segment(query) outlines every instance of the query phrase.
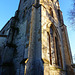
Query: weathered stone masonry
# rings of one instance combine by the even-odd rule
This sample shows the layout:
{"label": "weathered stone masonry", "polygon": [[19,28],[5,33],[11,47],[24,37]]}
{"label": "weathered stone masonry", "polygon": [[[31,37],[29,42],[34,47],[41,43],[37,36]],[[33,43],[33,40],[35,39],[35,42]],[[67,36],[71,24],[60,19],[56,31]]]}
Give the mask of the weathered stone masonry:
{"label": "weathered stone masonry", "polygon": [[20,3],[18,9],[15,13],[15,16],[10,19],[5,26],[1,29],[0,34],[0,75],[74,75],[74,68],[72,67],[73,65],[72,56],[69,42],[68,37],[66,26],[64,25],[62,13],[60,9],[59,2],[58,0],[20,0]]}

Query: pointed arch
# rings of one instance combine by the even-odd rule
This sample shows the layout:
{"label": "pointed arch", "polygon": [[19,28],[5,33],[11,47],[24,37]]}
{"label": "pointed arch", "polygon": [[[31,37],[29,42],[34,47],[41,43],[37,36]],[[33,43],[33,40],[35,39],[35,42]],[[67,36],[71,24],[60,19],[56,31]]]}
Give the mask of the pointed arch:
{"label": "pointed arch", "polygon": [[50,61],[51,66],[52,64],[52,60],[51,49],[51,45],[50,40],[51,42],[50,37],[50,36],[49,32],[47,32],[49,44],[49,49]]}
{"label": "pointed arch", "polygon": [[55,53],[56,59],[56,65],[57,65],[63,68],[62,56],[60,43],[61,39],[60,41],[60,37],[57,27],[55,25],[51,25],[51,26],[54,30],[55,34],[54,39],[55,44],[54,42],[55,46],[54,44],[55,48],[55,52],[56,51]]}

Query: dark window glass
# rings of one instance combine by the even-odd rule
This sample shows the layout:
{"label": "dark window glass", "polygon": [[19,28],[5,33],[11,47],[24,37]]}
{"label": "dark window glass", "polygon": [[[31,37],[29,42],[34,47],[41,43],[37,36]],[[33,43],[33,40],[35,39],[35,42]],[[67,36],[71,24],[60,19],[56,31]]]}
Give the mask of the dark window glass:
{"label": "dark window glass", "polygon": [[58,66],[60,66],[59,61],[59,53],[58,42],[57,38],[55,38],[56,48],[57,58],[57,62]]}

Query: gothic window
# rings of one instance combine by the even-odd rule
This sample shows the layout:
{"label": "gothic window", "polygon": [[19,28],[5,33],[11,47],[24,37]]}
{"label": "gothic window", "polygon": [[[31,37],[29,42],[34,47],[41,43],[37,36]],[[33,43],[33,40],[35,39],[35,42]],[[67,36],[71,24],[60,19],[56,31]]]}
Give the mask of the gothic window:
{"label": "gothic window", "polygon": [[53,17],[53,12],[51,6],[49,10],[51,16]]}
{"label": "gothic window", "polygon": [[60,67],[64,66],[62,64],[62,58],[59,46],[58,40],[55,36],[55,38],[56,50],[57,60],[56,65],[60,66]]}
{"label": "gothic window", "polygon": [[52,62],[52,64],[55,64],[55,55],[54,44],[54,40],[53,33],[53,29],[54,28],[50,27],[50,38],[51,50]]}
{"label": "gothic window", "polygon": [[51,52],[51,48],[50,37],[49,32],[47,32],[48,36],[49,45],[49,49],[50,61],[51,66],[52,65],[52,61]]}
{"label": "gothic window", "polygon": [[59,53],[58,42],[57,38],[55,37],[56,49],[57,59],[57,63],[55,63],[59,66],[60,66],[59,59]]}
{"label": "gothic window", "polygon": [[59,21],[61,21],[60,10],[58,8],[57,12],[58,10],[58,17]]}

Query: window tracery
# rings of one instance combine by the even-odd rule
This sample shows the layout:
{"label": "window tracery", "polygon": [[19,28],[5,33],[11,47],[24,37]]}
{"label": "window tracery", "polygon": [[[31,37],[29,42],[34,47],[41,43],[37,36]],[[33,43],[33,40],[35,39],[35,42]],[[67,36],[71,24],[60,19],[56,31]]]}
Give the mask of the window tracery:
{"label": "window tracery", "polygon": [[[50,31],[51,32],[47,32],[49,45],[49,51],[50,55],[49,53],[50,57],[50,64],[53,65],[54,64],[62,68],[63,66],[61,53],[61,49],[59,43],[59,38],[58,40],[59,35],[58,37],[57,34],[53,28],[51,24]],[[55,32],[56,36],[54,36],[54,34]]]}

